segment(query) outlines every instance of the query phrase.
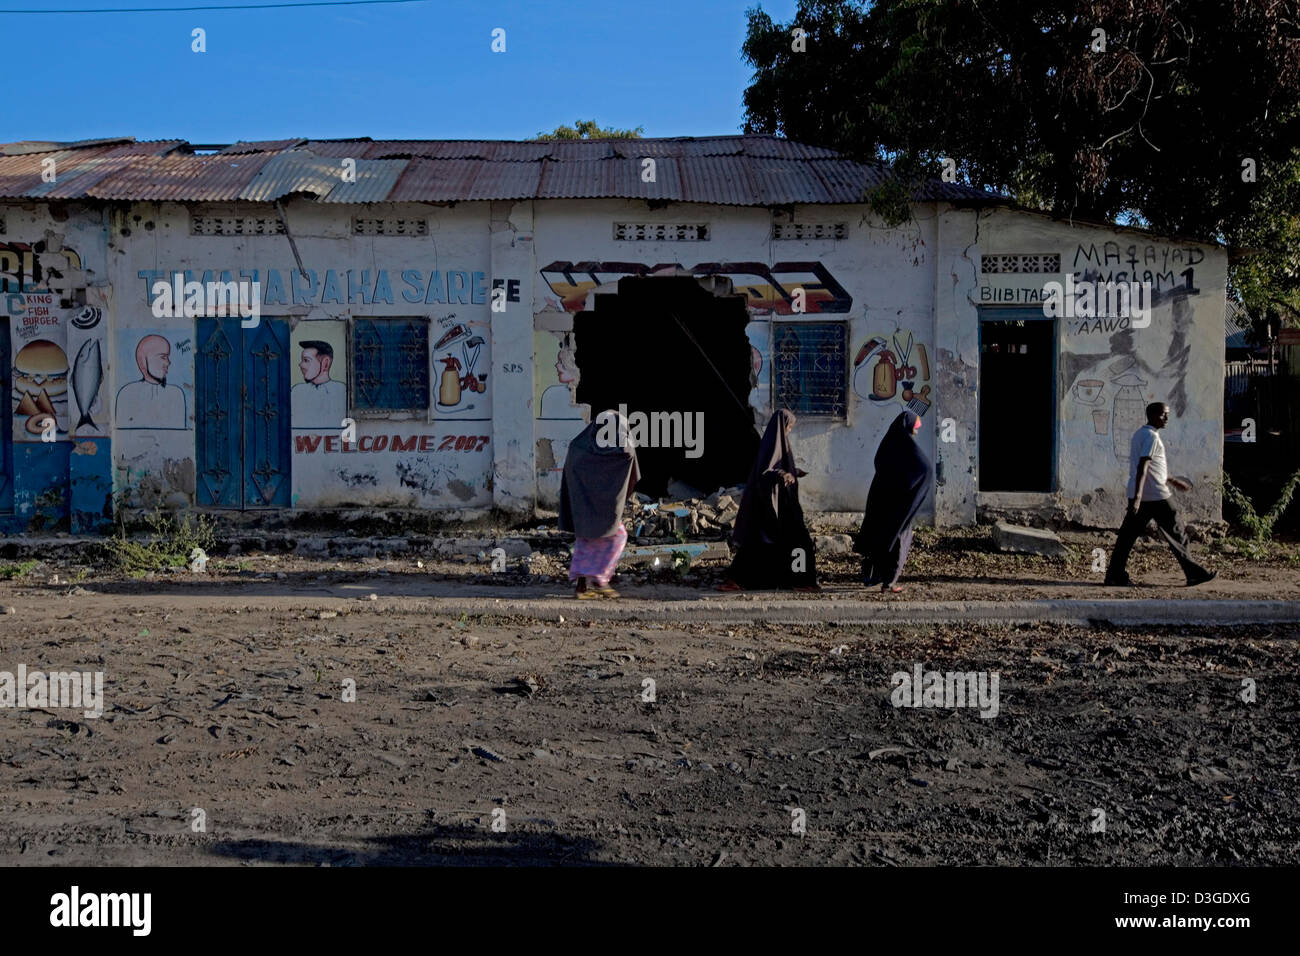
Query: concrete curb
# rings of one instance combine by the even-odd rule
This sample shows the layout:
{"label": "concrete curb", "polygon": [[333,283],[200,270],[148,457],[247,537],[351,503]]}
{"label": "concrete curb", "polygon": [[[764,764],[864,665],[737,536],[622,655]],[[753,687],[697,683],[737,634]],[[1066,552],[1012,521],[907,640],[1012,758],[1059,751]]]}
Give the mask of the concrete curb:
{"label": "concrete curb", "polygon": [[861,602],[764,599],[752,600],[649,601],[627,598],[611,601],[578,601],[571,599],[468,599],[438,598],[419,601],[433,613],[453,615],[525,616],[544,621],[587,621],[661,622],[665,623],[894,624],[983,622],[1022,623],[1048,621],[1085,625],[1100,623],[1123,625],[1223,625],[1300,623],[1300,601],[1197,600],[1084,600],[901,602]]}

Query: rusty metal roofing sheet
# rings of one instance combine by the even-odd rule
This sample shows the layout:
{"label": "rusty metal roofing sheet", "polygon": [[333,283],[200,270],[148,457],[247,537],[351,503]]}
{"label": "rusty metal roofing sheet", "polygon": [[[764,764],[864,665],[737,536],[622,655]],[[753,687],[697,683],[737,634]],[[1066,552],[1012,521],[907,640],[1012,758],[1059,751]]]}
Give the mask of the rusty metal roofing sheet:
{"label": "rusty metal roofing sheet", "polygon": [[808,163],[790,159],[766,158],[746,156],[743,163],[756,188],[758,197],[762,202],[772,204],[807,203],[827,203],[832,201],[831,192],[817,175],[809,170]]}
{"label": "rusty metal roofing sheet", "polygon": [[322,202],[337,203],[368,203],[388,201],[389,196],[400,175],[408,164],[408,160],[363,160],[356,162],[355,181],[337,181],[329,193],[318,197]]}
{"label": "rusty metal roofing sheet", "polygon": [[737,156],[697,156],[679,160],[685,201],[731,205],[744,205],[761,204],[756,186],[749,174],[745,157]]}
{"label": "rusty metal roofing sheet", "polygon": [[[76,186],[82,179],[82,174],[104,160],[111,148],[101,147],[89,149],[74,149],[0,157],[0,195],[11,198],[53,198],[51,194],[67,191],[69,195],[57,198],[74,198],[77,194]],[[53,172],[54,182],[46,182],[44,174],[47,169]]]}
{"label": "rusty metal roofing sheet", "polygon": [[342,182],[343,164],[339,159],[318,156],[305,152],[275,153],[262,167],[241,193],[239,198],[252,201],[273,202],[291,193],[310,193],[319,198],[327,196],[334,187]]}
{"label": "rusty metal roofing sheet", "polygon": [[241,141],[226,147],[219,151],[217,155],[252,153],[261,152],[278,152],[290,149],[307,141],[304,139],[296,138],[268,141]]}
{"label": "rusty metal roofing sheet", "polygon": [[113,147],[104,155],[111,156],[129,156],[144,155],[157,156],[168,155],[180,147],[187,145],[185,140],[159,140],[157,141],[142,141]]}
{"label": "rusty metal roofing sheet", "polygon": [[389,195],[389,201],[423,201],[436,202],[465,200],[470,194],[480,170],[486,164],[476,159],[452,160],[435,160],[416,158],[407,161],[404,169]]}
{"label": "rusty metal roofing sheet", "polygon": [[242,192],[261,169],[278,153],[261,153],[227,156],[199,156],[187,155],[137,158],[122,170],[106,177],[86,192],[89,197],[101,199],[169,201],[230,201],[241,197]]}
{"label": "rusty metal roofing sheet", "polygon": [[370,139],[351,139],[347,140],[306,140],[298,148],[302,151],[308,152],[320,156],[340,158],[380,158],[368,156],[367,151],[372,144]]}
{"label": "rusty metal roofing sheet", "polygon": [[74,169],[59,172],[54,183],[44,184],[39,188],[30,190],[26,195],[31,198],[58,199],[80,199],[89,197],[89,190],[109,176],[129,167],[136,157],[122,156],[98,157],[77,165]]}
{"label": "rusty metal roofing sheet", "polygon": [[[236,199],[269,202],[291,193],[307,193],[333,203],[610,198],[659,199],[730,205],[857,203],[889,174],[885,165],[854,163],[827,149],[762,134],[691,138],[521,141],[456,140],[452,141],[284,140],[237,143],[213,157],[180,153],[183,141],[98,140],[75,144],[12,143],[0,149],[0,196],[16,197],[218,201]],[[914,192],[915,201],[1010,202],[1007,198],[972,187],[929,179]],[[55,158],[60,180],[53,185],[41,182],[41,159]],[[357,159],[357,182],[343,183],[341,159]],[[644,159],[656,160],[654,182],[641,180]],[[102,162],[127,157],[126,164]]]}
{"label": "rusty metal roofing sheet", "polygon": [[483,161],[471,189],[466,195],[467,199],[476,200],[532,198],[538,196],[544,164],[540,162]]}
{"label": "rusty metal roofing sheet", "polygon": [[134,143],[131,137],[110,138],[65,142],[43,141],[23,141],[3,144],[0,150],[4,155],[24,155],[34,153],[46,153],[77,149],[93,149]]}

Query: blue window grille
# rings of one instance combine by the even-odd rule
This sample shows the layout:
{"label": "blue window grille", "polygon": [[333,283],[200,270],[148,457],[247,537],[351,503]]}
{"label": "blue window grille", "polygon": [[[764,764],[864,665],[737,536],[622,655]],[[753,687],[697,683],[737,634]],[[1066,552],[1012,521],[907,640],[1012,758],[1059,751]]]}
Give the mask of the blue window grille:
{"label": "blue window grille", "polygon": [[775,407],[787,409],[799,416],[839,419],[847,419],[848,359],[848,325],[843,322],[774,322],[772,387]]}
{"label": "blue window grille", "polygon": [[426,319],[366,319],[355,319],[352,326],[352,403],[355,410],[379,412],[394,411],[426,412],[429,408],[430,380],[428,343],[429,325]]}

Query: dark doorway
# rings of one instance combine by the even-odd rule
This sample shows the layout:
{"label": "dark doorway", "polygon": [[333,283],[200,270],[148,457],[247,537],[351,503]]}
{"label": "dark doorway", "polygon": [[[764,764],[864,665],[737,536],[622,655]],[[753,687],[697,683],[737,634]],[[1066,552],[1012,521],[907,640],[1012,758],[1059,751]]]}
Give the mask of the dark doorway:
{"label": "dark doorway", "polygon": [[637,451],[641,477],[638,490],[653,497],[663,496],[672,477],[706,493],[746,481],[759,443],[748,401],[752,375],[751,347],[745,332],[749,317],[743,294],[714,295],[693,276],[628,277],[619,281],[617,294],[596,294],[593,309],[575,316],[575,357],[580,373],[576,401],[590,405],[593,414],[625,404],[629,413],[680,412],[683,416],[703,412],[703,454],[688,458],[685,449],[642,447]]}
{"label": "dark doorway", "polygon": [[980,332],[979,409],[979,490],[984,491],[1025,492],[1048,492],[1052,491],[1055,451],[1056,414],[1055,377],[1055,322],[1034,309],[1026,318],[1013,318],[1015,310],[981,310]]}

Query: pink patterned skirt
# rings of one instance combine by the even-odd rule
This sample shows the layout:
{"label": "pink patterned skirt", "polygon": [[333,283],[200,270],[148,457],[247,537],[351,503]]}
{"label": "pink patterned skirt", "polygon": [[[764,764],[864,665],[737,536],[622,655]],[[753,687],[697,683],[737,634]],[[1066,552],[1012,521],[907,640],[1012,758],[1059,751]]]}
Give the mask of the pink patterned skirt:
{"label": "pink patterned skirt", "polygon": [[592,580],[598,587],[606,587],[616,568],[618,560],[624,549],[628,536],[625,528],[621,523],[614,534],[600,538],[585,538],[579,537],[575,539],[569,575],[570,582],[576,581],[578,577],[585,576]]}

